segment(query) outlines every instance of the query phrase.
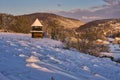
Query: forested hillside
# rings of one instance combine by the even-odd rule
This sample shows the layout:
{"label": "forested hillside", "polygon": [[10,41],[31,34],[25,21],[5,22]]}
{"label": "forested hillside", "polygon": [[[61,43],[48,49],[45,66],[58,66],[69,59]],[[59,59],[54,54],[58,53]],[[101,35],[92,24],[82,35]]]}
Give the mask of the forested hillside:
{"label": "forested hillside", "polygon": [[81,26],[77,29],[76,30],[78,33],[79,34],[78,39],[79,39],[81,40],[77,43],[79,44],[78,47],[80,51],[90,54],[97,56],[101,56],[97,53],[104,52],[109,52],[109,47],[107,45],[101,44],[96,44],[96,41],[99,40],[104,41],[108,41],[109,36],[110,37],[114,38],[115,37],[119,37],[120,35],[120,19],[105,19],[103,20],[98,20],[90,22],[87,23]]}
{"label": "forested hillside", "polygon": [[76,28],[83,24],[84,23],[80,21],[75,19],[67,18],[54,14],[48,13],[34,13],[32,14],[24,15],[16,16],[5,14],[0,14],[0,29],[9,31],[18,32],[25,33],[29,33],[31,28],[31,24],[33,23],[36,18],[38,18],[44,26],[43,27],[44,30],[49,30],[47,31],[52,32],[50,31],[53,26],[57,27],[61,27],[63,29],[67,29]]}

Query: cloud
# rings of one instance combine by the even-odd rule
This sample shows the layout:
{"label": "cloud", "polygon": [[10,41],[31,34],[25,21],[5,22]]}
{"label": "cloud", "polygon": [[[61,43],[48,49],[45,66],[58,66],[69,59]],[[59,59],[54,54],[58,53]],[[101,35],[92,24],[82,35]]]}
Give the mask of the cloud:
{"label": "cloud", "polygon": [[[102,19],[102,16],[98,16],[100,15],[95,13],[97,12],[93,11],[84,9],[73,9],[69,11],[60,11],[56,12],[56,14],[61,15],[67,17],[78,19],[84,21],[88,22],[89,21],[100,19]],[[99,13],[99,12],[98,11],[98,13]]]}
{"label": "cloud", "polygon": [[116,5],[120,4],[120,0],[102,0],[105,2],[111,5]]}
{"label": "cloud", "polygon": [[95,6],[90,8],[90,10],[95,11],[107,8],[110,6],[108,5],[104,5],[100,6]]}
{"label": "cloud", "polygon": [[82,19],[90,20],[93,19],[91,20],[101,19],[101,17],[95,16],[82,16]]}
{"label": "cloud", "polygon": [[67,11],[59,11],[55,13],[66,17],[74,18],[84,21],[88,22],[89,21],[101,19],[105,19],[116,18],[120,18],[120,0],[102,0],[107,3],[108,4],[106,4],[99,6],[94,6],[90,8],[86,9],[82,9],[80,8],[74,9]]}
{"label": "cloud", "polygon": [[61,7],[63,5],[61,4],[57,4],[58,7]]}

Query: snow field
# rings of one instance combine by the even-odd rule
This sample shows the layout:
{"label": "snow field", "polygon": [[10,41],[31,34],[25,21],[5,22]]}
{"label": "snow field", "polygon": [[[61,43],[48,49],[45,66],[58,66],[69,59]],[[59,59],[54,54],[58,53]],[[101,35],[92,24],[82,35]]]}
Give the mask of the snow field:
{"label": "snow field", "polygon": [[62,48],[63,44],[61,42],[45,38],[41,39],[33,39],[29,36],[31,35],[23,34],[4,33],[0,33],[0,58],[0,80],[51,80],[52,76],[55,80],[120,80],[120,64],[111,61],[110,59],[106,58],[100,58],[96,57],[81,53],[75,50],[67,50]]}

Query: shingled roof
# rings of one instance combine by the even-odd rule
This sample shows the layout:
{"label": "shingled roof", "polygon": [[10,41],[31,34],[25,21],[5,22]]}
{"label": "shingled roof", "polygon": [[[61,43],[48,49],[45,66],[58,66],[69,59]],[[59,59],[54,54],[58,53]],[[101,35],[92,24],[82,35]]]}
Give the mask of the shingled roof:
{"label": "shingled roof", "polygon": [[39,20],[38,17],[31,26],[43,26]]}

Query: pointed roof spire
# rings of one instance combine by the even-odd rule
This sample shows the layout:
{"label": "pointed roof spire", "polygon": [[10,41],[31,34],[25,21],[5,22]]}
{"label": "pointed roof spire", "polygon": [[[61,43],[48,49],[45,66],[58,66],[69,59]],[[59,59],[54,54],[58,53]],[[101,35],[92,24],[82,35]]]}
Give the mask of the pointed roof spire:
{"label": "pointed roof spire", "polygon": [[39,20],[38,17],[31,26],[43,26]]}

